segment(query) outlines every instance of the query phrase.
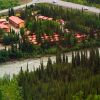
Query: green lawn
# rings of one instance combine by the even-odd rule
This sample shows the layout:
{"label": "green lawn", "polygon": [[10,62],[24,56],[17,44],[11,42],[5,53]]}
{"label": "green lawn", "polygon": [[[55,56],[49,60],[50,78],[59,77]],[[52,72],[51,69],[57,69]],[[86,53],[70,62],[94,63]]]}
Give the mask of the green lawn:
{"label": "green lawn", "polygon": [[0,0],[0,10],[13,7],[19,5],[30,2],[32,0]]}
{"label": "green lawn", "polygon": [[19,0],[0,0],[0,10],[3,9],[13,7],[19,5]]}

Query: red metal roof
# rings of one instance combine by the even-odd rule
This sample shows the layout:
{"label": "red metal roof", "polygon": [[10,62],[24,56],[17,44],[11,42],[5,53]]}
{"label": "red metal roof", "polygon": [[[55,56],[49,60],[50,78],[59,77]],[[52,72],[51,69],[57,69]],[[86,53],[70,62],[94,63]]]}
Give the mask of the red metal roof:
{"label": "red metal roof", "polygon": [[39,19],[41,19],[45,16],[38,16]]}
{"label": "red metal roof", "polygon": [[44,16],[38,16],[39,19],[50,20],[54,19],[49,17]]}
{"label": "red metal roof", "polygon": [[53,20],[53,18],[48,18],[48,20]]}
{"label": "red metal roof", "polygon": [[49,18],[45,16],[41,19],[47,20]]}
{"label": "red metal roof", "polygon": [[76,38],[81,38],[83,36],[77,35]]}
{"label": "red metal roof", "polygon": [[15,16],[11,16],[10,18],[9,16],[9,20],[10,20],[16,23],[17,24],[23,23],[25,21],[21,19],[20,18]]}
{"label": "red metal roof", "polygon": [[4,19],[0,19],[0,22],[6,22],[8,20]]}
{"label": "red metal roof", "polygon": [[64,20],[62,19],[60,19],[59,22],[64,23]]}
{"label": "red metal roof", "polygon": [[0,24],[0,28],[3,29],[8,29],[10,28],[6,25],[2,24]]}
{"label": "red metal roof", "polygon": [[86,37],[86,35],[77,33],[76,35],[75,33],[75,37],[78,38],[82,38]]}

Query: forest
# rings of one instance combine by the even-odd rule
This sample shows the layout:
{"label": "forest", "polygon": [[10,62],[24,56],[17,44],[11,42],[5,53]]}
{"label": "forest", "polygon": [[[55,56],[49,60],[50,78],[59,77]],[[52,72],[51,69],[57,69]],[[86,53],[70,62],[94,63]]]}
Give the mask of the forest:
{"label": "forest", "polygon": [[54,62],[49,58],[46,66],[44,66],[42,61],[41,60],[40,67],[36,69],[33,66],[34,71],[29,72],[28,68],[28,64],[27,66],[27,70],[25,71],[22,70],[22,67],[18,76],[14,76],[11,80],[6,74],[4,78],[0,80],[0,100],[57,100],[100,100],[100,56],[99,49],[97,48],[91,48],[90,50],[86,50],[74,52],[73,50],[72,55],[72,62],[70,62],[69,63],[67,54],[63,53],[62,55],[59,51],[56,55],[56,61]]}

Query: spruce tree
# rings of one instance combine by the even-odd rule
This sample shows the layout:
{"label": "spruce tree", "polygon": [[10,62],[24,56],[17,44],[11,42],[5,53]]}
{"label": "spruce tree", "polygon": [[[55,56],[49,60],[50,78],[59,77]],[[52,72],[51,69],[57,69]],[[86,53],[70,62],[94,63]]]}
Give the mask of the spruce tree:
{"label": "spruce tree", "polygon": [[63,55],[62,62],[65,63],[66,61],[65,53],[63,53]]}
{"label": "spruce tree", "polygon": [[76,64],[75,61],[76,63],[75,59],[74,52],[72,52],[72,67],[76,67]]}
{"label": "spruce tree", "polygon": [[15,14],[14,10],[15,9],[11,8],[11,15],[14,16]]}
{"label": "spruce tree", "polygon": [[77,66],[80,66],[80,61],[81,63],[80,58],[80,53],[78,51],[76,57],[76,62]]}
{"label": "spruce tree", "polygon": [[66,61],[64,62],[68,63],[68,56],[66,54]]}
{"label": "spruce tree", "polygon": [[8,15],[10,18],[11,14],[11,9],[9,7],[8,11]]}
{"label": "spruce tree", "polygon": [[2,93],[0,89],[0,100],[2,100]]}

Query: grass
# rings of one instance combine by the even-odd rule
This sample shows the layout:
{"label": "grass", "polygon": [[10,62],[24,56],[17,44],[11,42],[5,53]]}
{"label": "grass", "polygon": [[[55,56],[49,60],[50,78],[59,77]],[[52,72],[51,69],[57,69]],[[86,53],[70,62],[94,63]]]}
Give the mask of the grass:
{"label": "grass", "polygon": [[0,10],[9,8],[17,6],[23,4],[27,3],[33,0],[0,0]]}

